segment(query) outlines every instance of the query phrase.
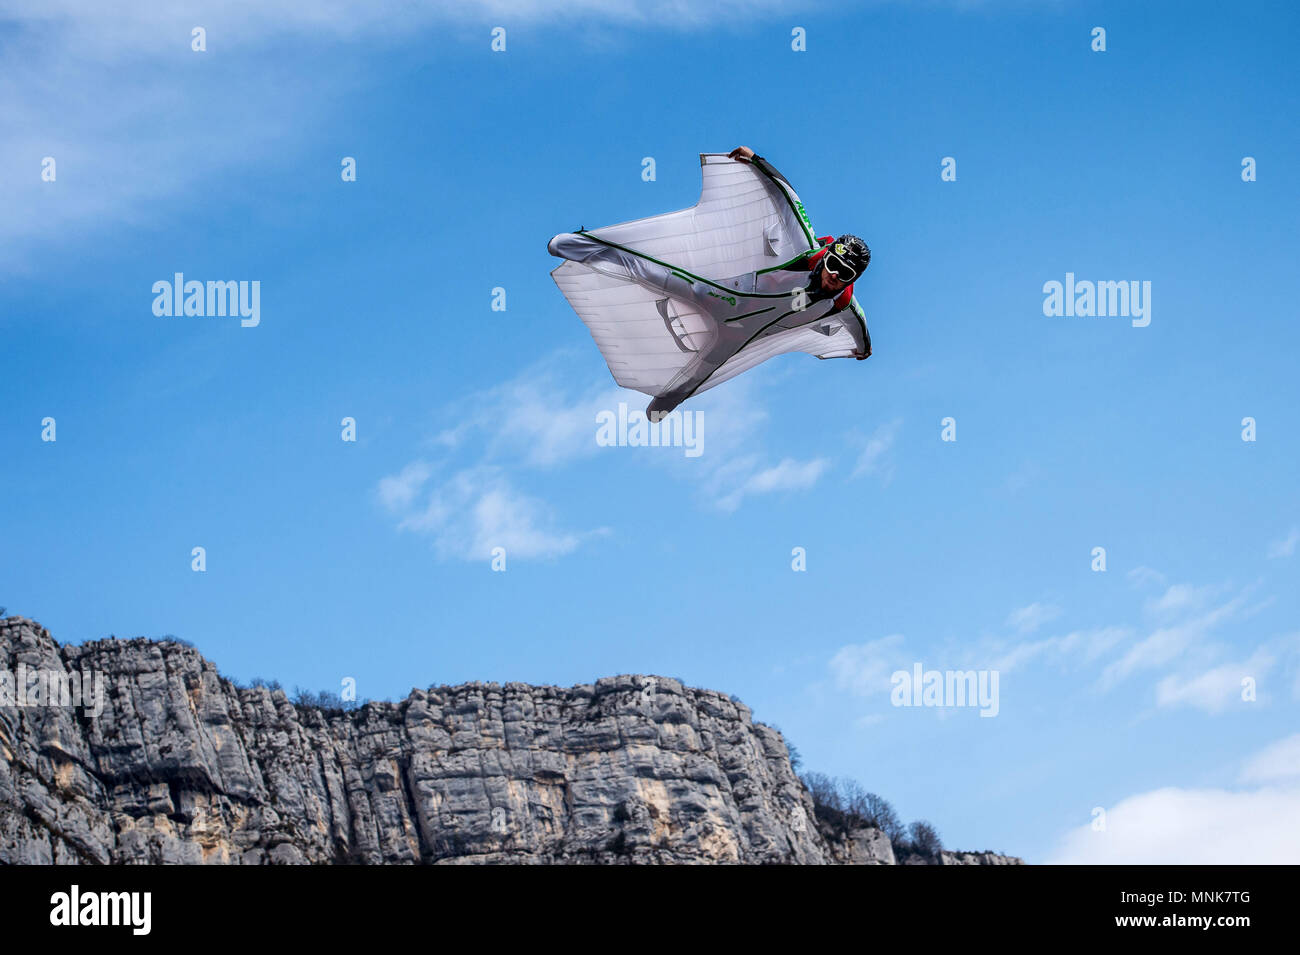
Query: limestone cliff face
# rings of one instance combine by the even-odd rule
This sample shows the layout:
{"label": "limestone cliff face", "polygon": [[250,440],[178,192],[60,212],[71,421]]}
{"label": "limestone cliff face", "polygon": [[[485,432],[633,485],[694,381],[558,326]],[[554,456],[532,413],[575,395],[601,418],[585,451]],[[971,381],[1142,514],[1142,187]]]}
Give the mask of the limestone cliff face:
{"label": "limestone cliff face", "polygon": [[[778,863],[895,862],[888,840],[871,828],[832,844],[817,830],[811,798],[794,773],[783,738],[725,695],[661,677],[621,676],[569,688],[474,683],[413,692],[400,703],[371,703],[348,713],[295,705],[279,690],[236,688],[195,650],[175,642],[113,639],[62,647],[31,619],[0,620],[0,863],[478,863]],[[84,675],[82,706],[49,705],[49,697],[74,674]],[[102,709],[95,715],[94,673],[102,676]],[[34,699],[16,700],[18,674]]]}

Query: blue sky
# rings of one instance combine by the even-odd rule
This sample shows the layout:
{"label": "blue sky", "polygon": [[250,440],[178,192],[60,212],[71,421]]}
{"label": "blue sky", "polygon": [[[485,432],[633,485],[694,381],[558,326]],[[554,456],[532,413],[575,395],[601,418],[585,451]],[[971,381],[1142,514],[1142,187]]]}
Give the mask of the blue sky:
{"label": "blue sky", "polygon": [[[636,2],[555,17],[531,2],[501,2],[473,15],[443,5],[335,4],[309,19],[285,3],[108,7],[88,15],[62,2],[14,4],[0,22],[0,332],[6,373],[0,380],[0,604],[41,621],[61,641],[169,633],[191,640],[228,675],[328,689],[353,676],[363,697],[400,699],[413,686],[480,680],[573,684],[620,672],[659,673],[736,694],[798,747],[806,768],[854,778],[890,799],[905,819],[931,819],[949,846],[1004,849],[1035,861],[1300,861],[1300,625],[1297,621],[1297,250],[1295,11],[1289,4],[1056,3],[692,4],[665,15]],[[550,279],[549,236],[691,206],[699,194],[698,155],[745,143],[769,158],[797,187],[819,233],[856,231],[873,247],[873,267],[857,287],[876,350],[866,363],[785,355],[687,404],[704,415],[704,453],[595,445],[595,412],[647,399],[615,387],[592,340]],[[174,274],[261,282],[261,323],[154,316],[152,284]],[[1000,712],[890,706],[890,673],[913,667],[999,671]],[[1079,279],[1151,281],[1151,320],[1045,317],[1043,284]],[[493,573],[481,547],[504,542],[508,570]],[[207,28],[207,52],[189,49],[194,25]],[[506,52],[491,52],[491,27],[506,27]],[[342,157],[356,157],[357,182],[340,180]],[[1092,27],[1107,28],[1107,51],[1090,50]],[[340,440],[342,417],[356,418],[358,441]],[[192,547],[206,548],[207,572],[191,571]],[[793,27],[807,29],[807,52],[790,50]],[[958,440],[940,441],[940,419],[952,416]],[[940,181],[945,156],[957,160],[957,181]],[[1245,156],[1257,160],[1258,181],[1241,181]],[[44,417],[56,419],[57,441],[40,440]],[[506,288],[506,311],[491,310],[493,287]]]}

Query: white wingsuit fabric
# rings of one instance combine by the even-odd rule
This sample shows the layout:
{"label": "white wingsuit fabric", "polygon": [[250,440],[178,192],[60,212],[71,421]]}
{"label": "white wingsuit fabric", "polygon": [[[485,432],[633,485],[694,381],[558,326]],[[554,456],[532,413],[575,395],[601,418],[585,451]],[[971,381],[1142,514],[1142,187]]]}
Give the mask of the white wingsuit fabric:
{"label": "white wingsuit fabric", "polygon": [[559,288],[587,326],[618,384],[656,397],[649,409],[666,412],[691,395],[705,391],[778,354],[799,350],[822,358],[864,356],[868,351],[864,316],[856,298],[842,311],[830,317],[831,299],[790,307],[795,291],[808,283],[808,272],[775,270],[820,247],[797,195],[785,180],[770,177],[750,163],[720,154],[701,154],[703,189],[695,207],[593,230],[558,235],[549,243],[550,252],[567,260],[551,273]]}

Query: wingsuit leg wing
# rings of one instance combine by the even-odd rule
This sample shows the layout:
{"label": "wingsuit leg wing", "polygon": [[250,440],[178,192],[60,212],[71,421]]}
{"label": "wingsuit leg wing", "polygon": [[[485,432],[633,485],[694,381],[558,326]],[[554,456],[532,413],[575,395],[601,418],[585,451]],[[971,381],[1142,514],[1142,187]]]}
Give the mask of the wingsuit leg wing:
{"label": "wingsuit leg wing", "polygon": [[548,245],[549,254],[584,265],[588,268],[621,280],[634,282],[653,292],[678,299],[693,300],[692,280],[683,273],[669,265],[600,239],[589,233],[565,233],[555,236]]}
{"label": "wingsuit leg wing", "polygon": [[[666,263],[609,242],[589,233],[567,233],[555,236],[548,245],[550,253],[622,282],[632,282],[656,295],[655,308],[678,347],[677,370],[666,383],[656,388],[646,414],[655,422],[691,395],[746,344],[751,334],[745,320],[747,316],[735,310],[745,297],[743,280],[730,287],[696,278]],[[682,319],[688,312],[692,320],[689,327]],[[770,312],[773,308],[760,308],[759,313]]]}
{"label": "wingsuit leg wing", "polygon": [[719,335],[709,349],[692,360],[669,384],[663,393],[653,398],[647,407],[646,412],[649,421],[656,422],[664,415],[669,413],[698,390],[711,376],[744,347],[746,340],[745,336],[728,333]]}

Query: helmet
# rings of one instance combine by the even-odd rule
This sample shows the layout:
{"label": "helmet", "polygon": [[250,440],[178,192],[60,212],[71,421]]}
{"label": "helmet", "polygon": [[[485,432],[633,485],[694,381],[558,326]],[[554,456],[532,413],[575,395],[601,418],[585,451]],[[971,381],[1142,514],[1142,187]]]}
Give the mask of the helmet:
{"label": "helmet", "polygon": [[844,261],[860,276],[870,263],[871,252],[864,240],[854,234],[844,234],[835,240],[829,248],[838,257]]}

